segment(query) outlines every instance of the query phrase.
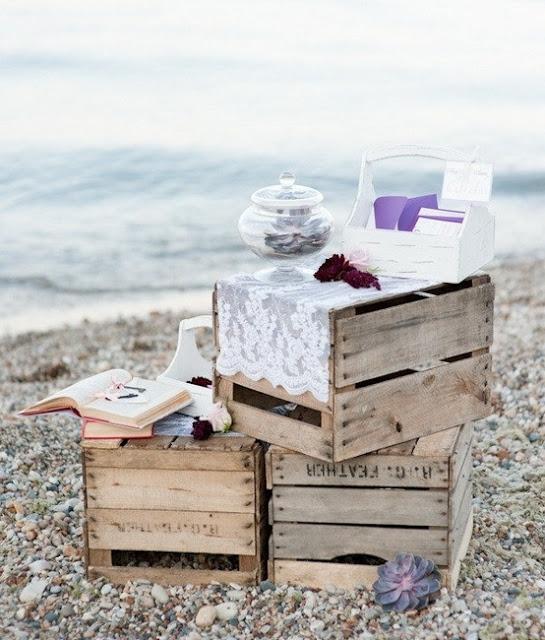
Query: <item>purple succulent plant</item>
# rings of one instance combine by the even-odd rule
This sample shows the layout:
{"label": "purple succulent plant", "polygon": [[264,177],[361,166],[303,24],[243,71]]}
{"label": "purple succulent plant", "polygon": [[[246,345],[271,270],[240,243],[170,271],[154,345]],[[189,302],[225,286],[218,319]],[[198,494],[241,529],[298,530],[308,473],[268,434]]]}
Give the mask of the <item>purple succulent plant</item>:
{"label": "purple succulent plant", "polygon": [[376,602],[386,610],[394,610],[398,612],[421,609],[429,604],[439,592],[441,587],[441,576],[433,561],[424,559],[420,556],[411,554],[398,554],[395,559],[379,566],[378,571],[379,578],[373,585]]}

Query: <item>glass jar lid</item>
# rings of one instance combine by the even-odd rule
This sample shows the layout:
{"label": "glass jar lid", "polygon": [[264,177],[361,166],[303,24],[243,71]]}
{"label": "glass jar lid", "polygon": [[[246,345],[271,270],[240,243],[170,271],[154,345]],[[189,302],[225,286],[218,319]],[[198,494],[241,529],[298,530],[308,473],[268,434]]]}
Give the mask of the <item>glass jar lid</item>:
{"label": "glass jar lid", "polygon": [[279,184],[265,187],[255,192],[251,197],[251,201],[256,204],[266,208],[285,209],[305,208],[314,206],[323,201],[323,195],[318,191],[310,187],[295,184],[295,175],[289,172],[283,172],[279,177]]}

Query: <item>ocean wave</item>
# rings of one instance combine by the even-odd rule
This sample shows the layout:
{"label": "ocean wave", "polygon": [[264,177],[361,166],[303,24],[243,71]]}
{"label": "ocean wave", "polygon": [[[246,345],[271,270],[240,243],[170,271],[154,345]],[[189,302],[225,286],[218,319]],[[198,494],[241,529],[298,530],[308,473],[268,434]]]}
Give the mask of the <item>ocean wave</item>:
{"label": "ocean wave", "polygon": [[[0,155],[0,204],[9,208],[38,204],[68,206],[102,203],[119,199],[142,199],[173,202],[192,197],[211,206],[228,198],[240,206],[255,189],[275,181],[282,168],[276,159],[264,157],[228,157],[211,159],[204,154],[151,148],[119,148],[98,150],[90,149],[50,153],[35,151]],[[303,160],[297,167],[300,180],[316,186],[328,196],[352,197],[356,193],[358,168],[338,161],[318,168]],[[545,195],[545,168],[516,168],[498,167],[494,179],[494,196]],[[382,191],[400,192],[410,183],[413,192],[440,186],[440,173],[426,170],[417,172],[399,171],[387,173],[383,179],[377,179]]]}
{"label": "ocean wave", "polygon": [[0,276],[0,288],[14,288],[19,289],[26,288],[43,291],[51,291],[56,293],[89,296],[126,293],[140,294],[153,293],[183,292],[186,291],[201,291],[208,288],[204,286],[183,285],[185,286],[143,284],[131,284],[118,287],[74,286],[68,286],[60,284],[52,279],[44,276],[32,275],[28,276]]}

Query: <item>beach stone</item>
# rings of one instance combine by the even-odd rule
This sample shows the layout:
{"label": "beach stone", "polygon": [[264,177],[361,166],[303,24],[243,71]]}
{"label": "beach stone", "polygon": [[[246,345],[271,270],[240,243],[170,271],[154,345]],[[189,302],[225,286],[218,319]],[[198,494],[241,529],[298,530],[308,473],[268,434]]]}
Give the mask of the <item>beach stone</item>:
{"label": "beach stone", "polygon": [[104,585],[103,585],[101,589],[101,595],[105,596],[109,594],[112,590],[112,586],[108,583]]}
{"label": "beach stone", "polygon": [[19,596],[20,602],[27,603],[39,600],[42,596],[44,591],[47,586],[47,580],[34,579],[24,587]]}
{"label": "beach stone", "polygon": [[260,583],[259,587],[262,592],[264,592],[275,589],[275,586],[273,582],[269,580],[265,580]]}
{"label": "beach stone", "polygon": [[155,603],[153,599],[150,595],[146,594],[145,594],[140,597],[140,603],[141,607],[149,609],[150,608],[154,607]]}
{"label": "beach stone", "polygon": [[310,617],[314,608],[316,605],[316,596],[314,592],[310,591],[306,591],[303,595],[305,602],[303,610],[306,616]]}
{"label": "beach stone", "polygon": [[158,584],[154,584],[151,591],[151,595],[155,601],[161,604],[166,604],[169,600],[169,596],[167,592],[162,585]]}
{"label": "beach stone", "polygon": [[227,590],[226,597],[227,599],[232,601],[239,602],[244,600],[245,598],[245,593],[241,590],[237,590],[233,589],[228,591]]}
{"label": "beach stone", "polygon": [[238,612],[238,608],[236,604],[232,602],[224,602],[219,604],[215,606],[216,614],[218,619],[224,622],[229,620],[237,616]]}
{"label": "beach stone", "polygon": [[75,611],[72,605],[70,604],[66,604],[61,607],[60,613],[60,617],[63,618],[69,617],[73,615],[74,615]]}
{"label": "beach stone", "polygon": [[216,618],[216,607],[210,605],[206,605],[200,608],[196,616],[195,622],[198,627],[210,627],[214,622]]}
{"label": "beach stone", "polygon": [[314,633],[318,635],[322,633],[324,631],[325,625],[324,621],[322,620],[313,620],[310,624],[310,630]]}
{"label": "beach stone", "polygon": [[22,621],[26,616],[26,611],[25,607],[19,607],[21,608],[17,609],[16,614],[15,616],[17,620]]}
{"label": "beach stone", "polygon": [[29,571],[33,574],[37,574],[48,571],[51,567],[51,563],[44,559],[40,559],[33,562],[28,565]]}

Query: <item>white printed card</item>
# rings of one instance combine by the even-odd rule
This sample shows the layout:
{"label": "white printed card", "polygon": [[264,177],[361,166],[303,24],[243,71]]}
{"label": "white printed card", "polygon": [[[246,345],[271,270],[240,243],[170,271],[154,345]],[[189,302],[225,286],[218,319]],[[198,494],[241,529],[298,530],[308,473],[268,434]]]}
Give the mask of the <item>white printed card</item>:
{"label": "white printed card", "polygon": [[493,175],[493,168],[491,164],[471,162],[448,161],[446,165],[441,196],[443,200],[456,200],[472,202],[489,202],[491,194]]}

